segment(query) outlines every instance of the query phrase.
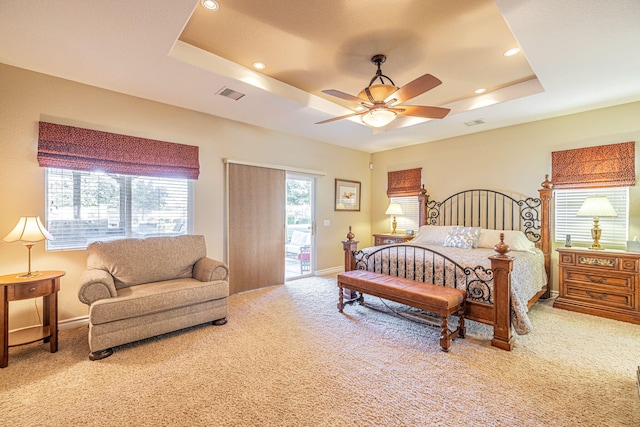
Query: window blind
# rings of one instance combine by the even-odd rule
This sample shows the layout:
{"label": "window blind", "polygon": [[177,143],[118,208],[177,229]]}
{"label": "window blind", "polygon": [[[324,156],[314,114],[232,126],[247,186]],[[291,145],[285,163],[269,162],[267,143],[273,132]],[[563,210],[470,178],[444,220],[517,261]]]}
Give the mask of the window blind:
{"label": "window blind", "polygon": [[388,172],[388,180],[387,197],[396,197],[416,195],[420,194],[421,182],[421,168],[396,171]]}
{"label": "window blind", "polygon": [[635,174],[635,142],[624,142],[626,143],[613,144],[552,152],[552,176],[555,189],[578,188],[601,188],[634,186],[636,181]]}
{"label": "window blind", "polygon": [[46,168],[46,202],[47,206],[46,219],[48,230],[56,239],[47,241],[47,250],[81,249],[98,240],[110,240],[128,237],[144,238],[148,237],[186,234],[192,230],[193,204],[193,181],[185,179],[142,177],[52,168]]}
{"label": "window blind", "polygon": [[38,162],[41,167],[46,167],[77,170],[96,171],[119,174],[177,178],[197,179],[199,175],[199,147],[130,136],[81,128],[44,122],[39,122]]}
{"label": "window blind", "polygon": [[564,242],[567,235],[571,235],[572,243],[592,244],[591,230],[593,226],[593,218],[575,216],[587,197],[592,196],[607,196],[618,216],[613,218],[599,218],[599,226],[602,230],[601,244],[611,247],[624,248],[628,239],[628,225],[629,221],[628,214],[628,187],[617,187],[613,188],[584,189],[555,190],[555,242]]}
{"label": "window blind", "polygon": [[[397,224],[397,230],[412,230],[416,231],[419,227],[419,207],[418,196],[407,196],[403,197],[391,197],[390,202],[399,203],[403,211],[403,215],[396,216]],[[390,215],[389,225],[392,229],[392,218]]]}

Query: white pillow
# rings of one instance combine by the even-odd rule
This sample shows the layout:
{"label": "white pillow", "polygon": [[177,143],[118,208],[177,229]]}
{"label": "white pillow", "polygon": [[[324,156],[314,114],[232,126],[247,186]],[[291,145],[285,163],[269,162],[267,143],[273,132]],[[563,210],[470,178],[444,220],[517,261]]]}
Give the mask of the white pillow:
{"label": "white pillow", "polygon": [[514,230],[492,230],[482,229],[479,236],[478,247],[483,248],[494,248],[494,246],[500,242],[500,233],[504,233],[504,243],[508,245],[511,251],[516,251],[533,252],[535,248],[535,243],[529,240],[522,231]]}
{"label": "white pillow", "polygon": [[448,234],[443,245],[446,247],[453,247],[469,249],[477,247],[481,229],[478,227],[473,227],[455,226]]}
{"label": "white pillow", "polygon": [[299,246],[304,246],[306,243],[307,237],[311,236],[310,235],[309,233],[305,233],[297,230],[294,230],[291,237],[290,241],[290,245],[291,244]]}
{"label": "white pillow", "polygon": [[420,227],[417,234],[411,241],[411,243],[427,244],[444,245],[445,240],[448,234],[453,228],[453,226],[445,226],[425,225]]}

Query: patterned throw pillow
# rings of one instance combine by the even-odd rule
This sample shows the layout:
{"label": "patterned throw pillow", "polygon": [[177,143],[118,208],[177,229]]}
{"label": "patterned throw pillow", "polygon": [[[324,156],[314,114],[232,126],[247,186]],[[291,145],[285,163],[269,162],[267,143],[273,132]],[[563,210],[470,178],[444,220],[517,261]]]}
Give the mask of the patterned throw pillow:
{"label": "patterned throw pillow", "polygon": [[449,247],[465,248],[468,249],[477,247],[480,234],[480,227],[469,227],[457,226],[452,229],[445,239],[444,246]]}

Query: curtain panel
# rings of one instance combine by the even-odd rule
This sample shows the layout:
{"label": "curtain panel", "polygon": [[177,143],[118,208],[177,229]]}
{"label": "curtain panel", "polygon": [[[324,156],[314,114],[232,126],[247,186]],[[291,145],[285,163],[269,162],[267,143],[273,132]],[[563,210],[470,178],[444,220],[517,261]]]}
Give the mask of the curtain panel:
{"label": "curtain panel", "polygon": [[412,169],[388,172],[388,180],[387,197],[400,197],[421,195],[421,168]]}
{"label": "curtain panel", "polygon": [[554,189],[587,188],[598,188],[611,187],[634,186],[636,182],[635,173],[635,141],[622,143],[552,152],[552,173]]}
{"label": "curtain panel", "polygon": [[199,147],[87,129],[44,122],[39,122],[38,162],[41,167],[45,167],[91,171],[102,171],[110,173],[159,177],[197,179],[199,175]]}
{"label": "curtain panel", "polygon": [[286,171],[282,170],[231,163],[227,162],[227,230],[229,277],[230,294],[252,290],[284,283],[285,271]]}

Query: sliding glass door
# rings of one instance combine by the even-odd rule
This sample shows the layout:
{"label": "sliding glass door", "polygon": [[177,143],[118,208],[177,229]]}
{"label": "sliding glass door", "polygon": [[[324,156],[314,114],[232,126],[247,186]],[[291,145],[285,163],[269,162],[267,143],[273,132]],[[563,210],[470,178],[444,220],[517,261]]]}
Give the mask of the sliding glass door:
{"label": "sliding glass door", "polygon": [[314,177],[302,174],[288,172],[286,178],[286,216],[285,255],[285,280],[311,275],[313,271],[314,251],[315,211],[313,202],[314,198]]}

